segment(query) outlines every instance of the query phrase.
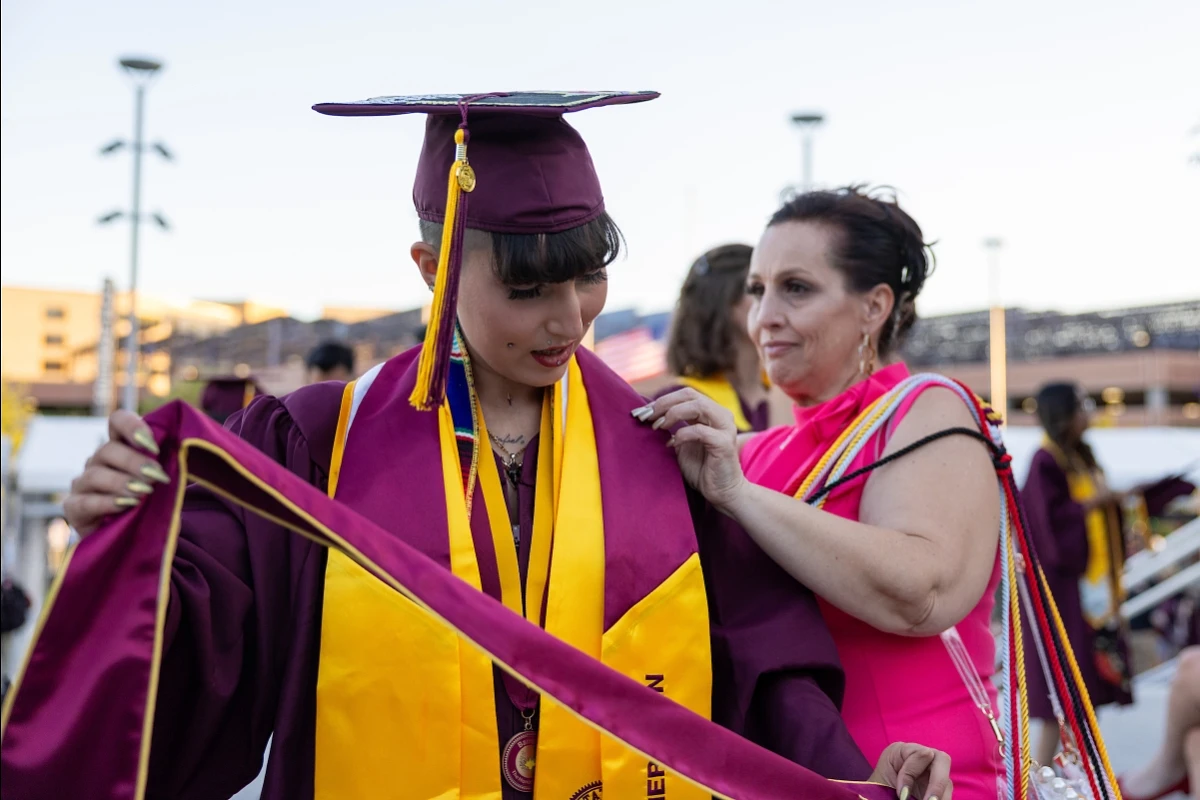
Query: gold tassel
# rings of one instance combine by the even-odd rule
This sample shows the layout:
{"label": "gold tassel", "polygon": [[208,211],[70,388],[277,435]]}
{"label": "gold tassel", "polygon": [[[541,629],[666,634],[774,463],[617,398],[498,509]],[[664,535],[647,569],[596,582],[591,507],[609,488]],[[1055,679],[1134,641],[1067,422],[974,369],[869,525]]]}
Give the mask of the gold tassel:
{"label": "gold tassel", "polygon": [[443,401],[455,326],[459,274],[461,270],[462,242],[466,200],[462,193],[472,191],[475,186],[475,175],[467,160],[466,151],[466,130],[460,127],[455,133],[456,157],[449,171],[447,197],[431,312],[418,364],[417,380],[409,399],[412,406],[423,411],[439,408]]}

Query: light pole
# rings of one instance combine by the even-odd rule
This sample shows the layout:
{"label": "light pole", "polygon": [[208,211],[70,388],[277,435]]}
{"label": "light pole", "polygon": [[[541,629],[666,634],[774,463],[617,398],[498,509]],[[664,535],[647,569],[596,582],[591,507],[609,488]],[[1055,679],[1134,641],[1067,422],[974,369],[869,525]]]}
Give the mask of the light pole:
{"label": "light pole", "polygon": [[1001,425],[1007,425],[1008,408],[1006,362],[1006,328],[1005,311],[1000,292],[999,254],[1003,244],[999,238],[988,238],[982,243],[988,252],[989,302],[989,340],[990,402],[992,409],[1001,416]]}
{"label": "light pole", "polygon": [[813,187],[812,174],[812,139],[813,133],[824,121],[824,115],[816,112],[799,112],[792,115],[792,123],[801,130],[802,142],[802,180],[801,189],[802,193],[811,191]]}
{"label": "light pole", "polygon": [[[164,65],[160,62],[144,58],[123,58],[118,63],[133,80],[135,91],[134,138],[131,147],[133,154],[133,183],[131,211],[127,214],[120,211],[110,212],[99,219],[100,223],[110,223],[127,216],[131,224],[130,274],[129,297],[129,335],[127,346],[126,382],[123,393],[122,408],[137,412],[140,337],[136,298],[138,277],[139,229],[142,218],[141,207],[141,155],[146,146],[143,142],[144,97],[146,87]],[[118,139],[100,150],[103,155],[111,155],[127,145]],[[173,157],[161,142],[148,146],[168,161]],[[165,230],[169,227],[162,214],[151,214],[149,218]]]}

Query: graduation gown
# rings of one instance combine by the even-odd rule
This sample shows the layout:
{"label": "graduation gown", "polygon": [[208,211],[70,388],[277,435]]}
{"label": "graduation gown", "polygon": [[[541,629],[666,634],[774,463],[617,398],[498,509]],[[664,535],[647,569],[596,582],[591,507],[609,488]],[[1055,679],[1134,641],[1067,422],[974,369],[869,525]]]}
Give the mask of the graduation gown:
{"label": "graduation gown", "polygon": [[[177,550],[173,562],[148,782],[147,797],[226,798],[257,776],[268,739],[274,736],[263,796],[271,800],[313,797],[316,690],[326,549],[195,485],[187,489]],[[713,720],[820,774],[845,780],[863,780],[871,770],[837,716],[843,680],[832,642],[811,595],[792,580],[728,520],[693,495],[691,502],[709,599],[713,658]],[[342,391],[342,384],[317,384],[281,398],[261,397],[227,423],[230,430],[310,485],[324,490]],[[501,743],[521,718],[497,680],[497,711]],[[532,526],[532,501],[519,499],[524,542]]]}
{"label": "graduation gown", "polygon": [[[1067,476],[1052,454],[1043,447],[1034,454],[1025,483],[1021,489],[1020,500],[1027,517],[1028,531],[1042,566],[1050,592],[1056,604],[1090,698],[1095,707],[1114,703],[1127,704],[1133,702],[1130,690],[1102,678],[1098,668],[1095,652],[1098,633],[1084,616],[1079,583],[1088,568],[1089,547],[1086,517],[1082,506],[1071,497]],[[1047,681],[1039,661],[1028,619],[1023,617],[1025,626],[1026,675],[1030,717],[1037,719],[1054,720],[1054,713]],[[1125,664],[1129,664],[1127,645],[1119,634],[1115,646]]]}

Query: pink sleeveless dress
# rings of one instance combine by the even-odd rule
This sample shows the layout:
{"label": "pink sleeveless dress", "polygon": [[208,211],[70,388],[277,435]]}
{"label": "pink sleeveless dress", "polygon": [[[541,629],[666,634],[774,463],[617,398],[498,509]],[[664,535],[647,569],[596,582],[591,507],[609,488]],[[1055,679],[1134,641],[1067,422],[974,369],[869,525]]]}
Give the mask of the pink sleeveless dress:
{"label": "pink sleeveless dress", "polygon": [[[989,722],[974,702],[940,637],[905,637],[882,632],[821,600],[821,609],[835,642],[847,678],[842,713],[849,731],[870,762],[874,764],[884,748],[895,741],[916,742],[945,751],[952,757],[952,776],[957,800],[995,800],[1002,767],[998,742]],[[751,439],[743,449],[742,462],[747,477],[756,483],[792,495],[825,451],[868,405],[910,375],[901,363],[884,369],[821,405],[794,409],[797,424],[772,429]],[[990,677],[994,671],[995,647],[989,624],[999,575],[999,556],[985,594],[957,627],[973,665],[990,698],[994,712],[999,708]],[[834,489],[823,508],[846,519],[857,520],[867,475]],[[846,472],[865,466],[881,457],[890,435],[920,393],[915,391],[896,411],[891,420],[861,452]]]}

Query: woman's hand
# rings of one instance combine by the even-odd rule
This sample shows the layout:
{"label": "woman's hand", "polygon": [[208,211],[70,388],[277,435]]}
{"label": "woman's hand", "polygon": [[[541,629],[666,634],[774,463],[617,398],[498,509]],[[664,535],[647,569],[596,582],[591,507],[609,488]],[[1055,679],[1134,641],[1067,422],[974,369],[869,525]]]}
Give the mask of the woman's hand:
{"label": "woman's hand", "polygon": [[877,766],[868,781],[876,783],[883,783],[896,789],[901,800],[909,800],[910,795],[917,800],[952,800],[952,783],[950,779],[951,757],[946,753],[914,743],[893,743],[881,753]]}
{"label": "woman's hand", "polygon": [[738,432],[731,413],[706,396],[691,388],[685,388],[662,397],[650,404],[632,411],[635,418],[658,429],[672,429],[681,424],[686,425],[676,432],[668,444],[675,448],[680,467],[686,481],[719,509],[726,511],[736,502],[747,483],[741,468],[739,457]]}
{"label": "woman's hand", "polygon": [[154,484],[169,482],[169,478],[158,463],[147,457],[146,452],[156,456],[159,449],[150,431],[141,418],[129,411],[119,410],[109,417],[109,442],[101,446],[88,461],[82,475],[73,481],[70,492],[63,504],[66,521],[82,536],[86,536],[98,528],[105,518],[138,505],[142,499],[153,491]]}

